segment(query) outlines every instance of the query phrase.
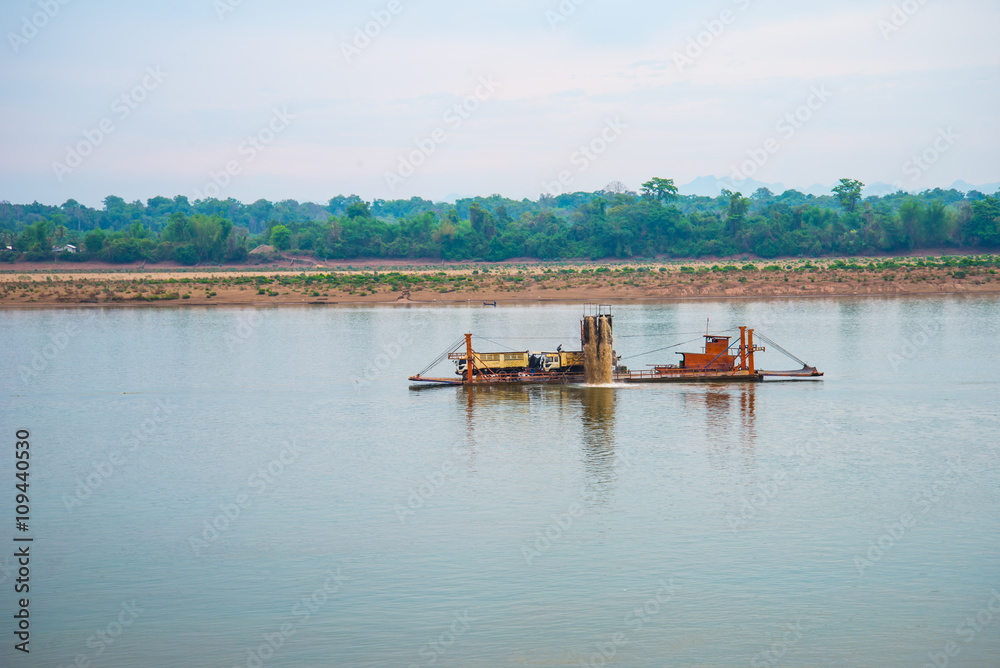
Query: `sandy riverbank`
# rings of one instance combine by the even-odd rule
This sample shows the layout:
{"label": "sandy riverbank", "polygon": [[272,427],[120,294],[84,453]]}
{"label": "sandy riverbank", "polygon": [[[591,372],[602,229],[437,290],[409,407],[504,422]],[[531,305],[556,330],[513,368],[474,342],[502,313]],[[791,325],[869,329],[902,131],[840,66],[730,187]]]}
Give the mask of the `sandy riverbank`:
{"label": "sandy riverbank", "polygon": [[553,301],[574,302],[774,297],[962,294],[1000,293],[1000,281],[992,263],[958,267],[897,257],[889,262],[869,262],[864,265],[841,262],[786,261],[779,264],[751,263],[739,266],[716,263],[600,265],[590,264],[511,264],[476,267],[472,265],[357,265],[335,269],[310,267],[290,270],[183,270],[176,268],[129,270],[103,268],[62,270],[23,271],[24,264],[0,271],[0,307],[26,308],[77,305],[171,305],[386,304]]}

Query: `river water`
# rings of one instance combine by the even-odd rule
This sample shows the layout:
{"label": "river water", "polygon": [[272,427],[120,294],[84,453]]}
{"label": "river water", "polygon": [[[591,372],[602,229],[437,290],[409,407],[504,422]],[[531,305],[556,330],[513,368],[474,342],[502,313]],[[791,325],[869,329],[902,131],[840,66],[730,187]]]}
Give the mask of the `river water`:
{"label": "river water", "polygon": [[[631,369],[678,360],[677,351],[698,351],[698,344],[641,354],[745,324],[756,328],[826,374],[823,380],[737,386],[693,384],[590,388],[577,386],[411,389],[407,380],[467,331],[516,350],[578,349],[581,306],[431,307],[199,308],[0,310],[0,458],[1,592],[4,666],[747,666],[1000,666],[1000,389],[996,348],[1000,333],[1000,301],[995,296],[699,302],[621,305],[613,308],[616,350]],[[30,656],[14,650],[15,577],[14,537],[30,537]],[[15,431],[30,431],[30,529],[15,531]],[[793,368],[797,365],[770,350],[758,356],[758,368]]]}

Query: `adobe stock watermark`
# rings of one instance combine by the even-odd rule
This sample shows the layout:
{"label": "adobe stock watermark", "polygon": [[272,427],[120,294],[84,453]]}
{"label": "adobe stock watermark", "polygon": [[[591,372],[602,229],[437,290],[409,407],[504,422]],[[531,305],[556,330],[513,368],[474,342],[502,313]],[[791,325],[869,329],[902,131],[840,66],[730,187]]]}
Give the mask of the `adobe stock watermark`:
{"label": "adobe stock watermark", "polygon": [[[585,144],[580,146],[570,157],[570,164],[576,167],[578,173],[583,173],[607,151],[609,147],[617,141],[629,126],[618,117],[606,119],[604,127],[595,137]],[[542,186],[543,190],[553,197],[563,194],[574,182],[575,178],[572,172],[567,169],[559,172],[556,180],[551,182],[543,181]]]}
{"label": "adobe stock watermark", "polygon": [[552,31],[555,31],[559,25],[568,21],[576,12],[579,7],[586,3],[587,0],[562,0],[555,9],[546,10],[545,17]]}
{"label": "adobe stock watermark", "polygon": [[30,365],[18,365],[18,372],[22,381],[26,383],[32,378],[36,378],[48,368],[49,364],[59,357],[66,349],[73,338],[79,334],[80,328],[76,322],[71,322],[61,331],[49,335],[49,341],[36,350],[31,358]]}
{"label": "adobe stock watermark", "polygon": [[822,446],[837,435],[837,427],[835,423],[826,421],[823,432],[819,432],[807,440],[797,443],[789,455],[793,462],[789,467],[779,467],[768,480],[757,485],[756,489],[742,498],[738,512],[728,514],[727,521],[731,531],[735,532],[746,527],[774,500],[789,481],[789,469],[814,461],[814,457],[823,450]]}
{"label": "adobe stock watermark", "polygon": [[444,658],[455,646],[461,637],[469,630],[476,619],[471,616],[468,610],[456,614],[454,619],[446,630],[441,632],[437,637],[424,644],[417,653],[421,660],[418,662],[409,664],[409,668],[418,668],[435,665],[439,658]]}
{"label": "adobe stock watermark", "polygon": [[868,541],[869,547],[862,555],[854,557],[854,564],[859,576],[865,576],[865,570],[872,567],[882,559],[888,551],[904,538],[910,529],[914,528],[927,513],[940,502],[959,480],[963,476],[969,472],[960,457],[947,463],[946,471],[937,480],[915,494],[911,501],[911,508],[904,512],[895,520],[884,524],[885,531],[876,539]]}
{"label": "adobe stock watermark", "polygon": [[40,10],[29,15],[22,16],[21,27],[17,33],[9,31],[7,37],[13,51],[17,55],[21,48],[38,35],[40,31],[48,25],[50,21],[58,15],[62,7],[68,4],[72,0],[38,0],[36,4]]}
{"label": "adobe stock watermark", "polygon": [[[793,138],[833,96],[832,92],[824,85],[810,87],[810,93],[802,104],[792,111],[787,113],[777,120],[774,127],[780,138],[787,142]],[[763,142],[762,146],[747,150],[748,159],[742,162],[739,166],[731,166],[731,180],[734,185],[755,175],[783,146],[777,137],[770,137]]]}
{"label": "adobe stock watermark", "polygon": [[393,509],[401,524],[405,524],[406,518],[415,515],[417,510],[423,508],[429,500],[433,498],[449,479],[456,476],[458,471],[454,463],[449,459],[442,463],[438,470],[430,474],[425,474],[425,481],[421,482],[416,488],[410,487],[406,505],[394,504]]}
{"label": "adobe stock watermark", "polygon": [[288,111],[286,106],[281,109],[273,108],[271,119],[253,135],[248,135],[245,141],[241,142],[237,148],[238,159],[232,159],[226,162],[222,169],[217,172],[209,171],[209,180],[199,189],[194,190],[195,199],[199,200],[208,199],[218,199],[222,193],[232,182],[233,178],[241,174],[246,165],[250,164],[282,134],[296,117]]}
{"label": "adobe stock watermark", "polygon": [[398,334],[395,341],[382,344],[379,351],[371,358],[367,362],[364,368],[363,378],[354,378],[357,390],[369,385],[388,370],[401,355],[403,351],[412,345],[413,340],[408,330]]}
{"label": "adobe stock watermark", "polygon": [[233,668],[263,668],[267,663],[284,645],[287,639],[295,635],[297,625],[306,623],[315,614],[337,593],[348,579],[341,574],[341,568],[327,571],[324,583],[309,595],[302,596],[299,602],[292,608],[291,613],[296,619],[292,622],[281,623],[275,632],[262,634],[263,642],[256,647],[246,648],[246,659],[244,663],[234,665]]}
{"label": "adobe stock watermark", "polygon": [[397,170],[385,172],[384,177],[387,186],[393,191],[416,173],[417,169],[426,163],[428,159],[436,153],[439,147],[447,142],[451,133],[457,132],[470,117],[487,101],[492,97],[501,84],[489,76],[479,77],[479,83],[474,92],[455,104],[444,112],[441,119],[447,127],[439,127],[430,132],[427,136],[413,140],[416,148],[405,155],[399,155]]}
{"label": "adobe stock watermark", "polygon": [[400,0],[390,0],[384,9],[372,10],[371,15],[372,19],[362,26],[356,27],[353,39],[350,43],[346,42],[341,42],[341,51],[347,63],[351,64],[353,60],[372,44],[393,21],[395,17],[402,13],[404,8]]}
{"label": "adobe stock watermark", "polygon": [[[727,27],[735,23],[738,17],[736,13],[729,9],[723,9],[716,18],[704,20],[702,24],[704,29],[688,39],[687,46],[681,51],[673,51],[673,58],[677,71],[683,73],[685,68],[694,65],[696,60],[702,56],[724,33]],[[741,11],[749,8],[753,0],[732,0],[733,4],[737,6]]]}
{"label": "adobe stock watermark", "polygon": [[53,171],[59,182],[83,164],[84,160],[106,141],[118,128],[114,119],[120,123],[125,121],[148,97],[150,93],[158,88],[169,75],[161,70],[160,66],[148,66],[138,84],[114,99],[110,106],[113,116],[105,116],[92,128],[85,128],[81,133],[82,139],[66,145],[64,161],[53,161],[52,165]]}
{"label": "adobe stock watermark", "polygon": [[[551,549],[555,543],[564,537],[572,527],[577,519],[583,516],[585,511],[584,505],[580,502],[574,502],[569,505],[565,512],[551,515],[552,522],[546,527],[536,530],[534,534],[535,542],[522,544],[521,551],[527,565],[532,566],[534,560],[540,557]],[[632,468],[634,464],[629,455],[620,450],[615,452],[612,464],[620,473]]]}
{"label": "adobe stock watermark", "polygon": [[421,315],[410,323],[406,330],[397,334],[396,340],[381,344],[377,352],[366,362],[363,372],[363,376],[354,378],[357,392],[368,386],[387,372],[402,355],[404,351],[410,348],[414,342],[412,333],[426,327],[429,322]]}
{"label": "adobe stock watermark", "polygon": [[240,346],[252,337],[263,323],[263,317],[256,308],[247,314],[240,314],[237,319],[237,323],[222,337],[230,354],[235,354]]}
{"label": "adobe stock watermark", "polygon": [[727,520],[730,530],[734,532],[746,526],[764,508],[777,496],[782,486],[788,483],[788,473],[783,469],[779,469],[766,481],[757,485],[757,489],[742,499],[739,514],[730,514]]}
{"label": "adobe stock watermark", "polygon": [[877,23],[877,27],[883,38],[883,40],[888,41],[893,33],[897,32],[910,21],[909,20],[927,3],[927,0],[905,0],[900,5],[893,5],[888,19],[880,18]]}
{"label": "adobe stock watermark", "polygon": [[638,633],[660,613],[665,605],[674,599],[677,595],[678,588],[671,577],[667,583],[660,579],[655,594],[640,605],[635,607],[624,616],[623,623],[627,629],[613,632],[608,640],[596,643],[596,652],[592,653],[587,660],[581,661],[580,666],[588,668],[604,668],[614,662],[620,648],[629,642],[629,634]]}
{"label": "adobe stock watermark", "polygon": [[[928,146],[918,153],[911,156],[901,167],[903,174],[909,178],[910,183],[914,184],[939,161],[944,154],[951,150],[960,138],[950,125],[948,128],[939,128],[935,137]],[[899,190],[904,190],[904,180],[897,180],[891,184]]]}
{"label": "adobe stock watermark", "polygon": [[550,549],[554,543],[563,537],[565,533],[573,526],[575,520],[583,514],[583,507],[578,503],[571,503],[564,513],[551,515],[552,523],[543,529],[535,530],[535,540],[533,545],[523,544],[521,548],[521,552],[528,566],[532,565],[533,560],[539,557]]}
{"label": "adobe stock watermark", "polygon": [[775,641],[766,649],[759,652],[751,658],[750,663],[751,668],[768,668],[782,664],[780,663],[790,649],[802,639],[805,630],[802,626],[802,621],[800,617],[795,623],[787,623],[782,626],[782,635],[780,639]]}
{"label": "adobe stock watermark", "polygon": [[169,399],[158,401],[151,417],[142,421],[140,425],[121,438],[119,446],[99,461],[92,462],[91,470],[85,475],[76,479],[77,485],[72,495],[63,494],[62,500],[67,511],[71,512],[75,508],[81,506],[119,470],[127,463],[129,455],[143,446],[177,408]]}
{"label": "adobe stock watermark", "polygon": [[253,499],[262,494],[282,476],[288,467],[297,462],[302,455],[301,447],[293,440],[285,443],[277,456],[249,476],[246,484],[249,490],[238,493],[231,503],[223,503],[219,505],[220,514],[204,521],[200,536],[190,535],[188,539],[190,547],[196,557],[202,556],[203,552],[238,520],[244,512],[252,506]]}
{"label": "adobe stock watermark", "polygon": [[224,21],[227,14],[234,12],[237,8],[243,4],[244,0],[213,0],[213,7],[219,20]]}
{"label": "adobe stock watermark", "polygon": [[[970,615],[956,627],[955,634],[966,644],[973,642],[985,629],[993,623],[995,616],[1000,616],[1000,592],[995,588],[990,591],[992,596],[985,606],[975,613]],[[947,640],[940,650],[927,653],[929,661],[922,668],[947,668],[952,659],[960,655],[962,648],[956,640]]]}
{"label": "adobe stock watermark", "polygon": [[145,610],[137,605],[136,598],[129,601],[123,601],[119,612],[115,620],[108,623],[105,628],[99,629],[92,635],[87,638],[86,645],[89,650],[94,650],[92,657],[87,653],[77,654],[68,666],[59,665],[59,668],[88,668],[92,663],[104,655]]}
{"label": "adobe stock watermark", "polygon": [[941,324],[933,320],[922,323],[920,330],[904,340],[898,351],[889,353],[888,360],[894,372],[898,372],[905,361],[912,361],[916,358],[919,351],[926,347],[941,331]]}
{"label": "adobe stock watermark", "polygon": [[[60,331],[49,335],[49,340],[33,353],[29,364],[19,364],[18,370],[21,380],[26,383],[30,380],[38,377],[43,373],[62,355],[81,332],[80,323],[75,320],[70,322]],[[82,319],[88,324],[97,322],[105,332],[108,326],[103,310],[88,310]],[[104,294],[100,293],[97,298],[98,302],[104,302]]]}

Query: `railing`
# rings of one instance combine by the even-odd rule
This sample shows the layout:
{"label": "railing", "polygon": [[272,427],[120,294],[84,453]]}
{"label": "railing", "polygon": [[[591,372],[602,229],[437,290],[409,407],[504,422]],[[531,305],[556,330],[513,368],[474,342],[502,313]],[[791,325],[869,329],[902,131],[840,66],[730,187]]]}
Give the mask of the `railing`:
{"label": "railing", "polygon": [[707,374],[722,375],[736,375],[736,370],[731,368],[715,368],[707,367],[685,368],[674,368],[660,367],[650,371],[639,371],[617,372],[615,378],[625,378],[650,379],[670,377],[703,375]]}

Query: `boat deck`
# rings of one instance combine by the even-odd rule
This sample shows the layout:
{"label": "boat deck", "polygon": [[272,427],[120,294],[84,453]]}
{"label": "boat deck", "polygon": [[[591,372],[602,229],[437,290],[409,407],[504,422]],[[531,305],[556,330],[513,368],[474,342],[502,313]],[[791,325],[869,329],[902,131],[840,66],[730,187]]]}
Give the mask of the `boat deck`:
{"label": "boat deck", "polygon": [[[684,382],[761,382],[766,377],[820,377],[824,374],[810,367],[801,370],[781,371],[771,371],[759,370],[754,373],[747,371],[730,371],[687,369],[670,369],[662,371],[638,371],[613,373],[612,382],[627,384]],[[481,385],[508,384],[581,384],[586,381],[582,373],[521,373],[504,375],[478,375],[472,384]],[[445,378],[425,377],[417,375],[408,379],[413,382],[443,385],[460,386],[468,384],[464,377]]]}

